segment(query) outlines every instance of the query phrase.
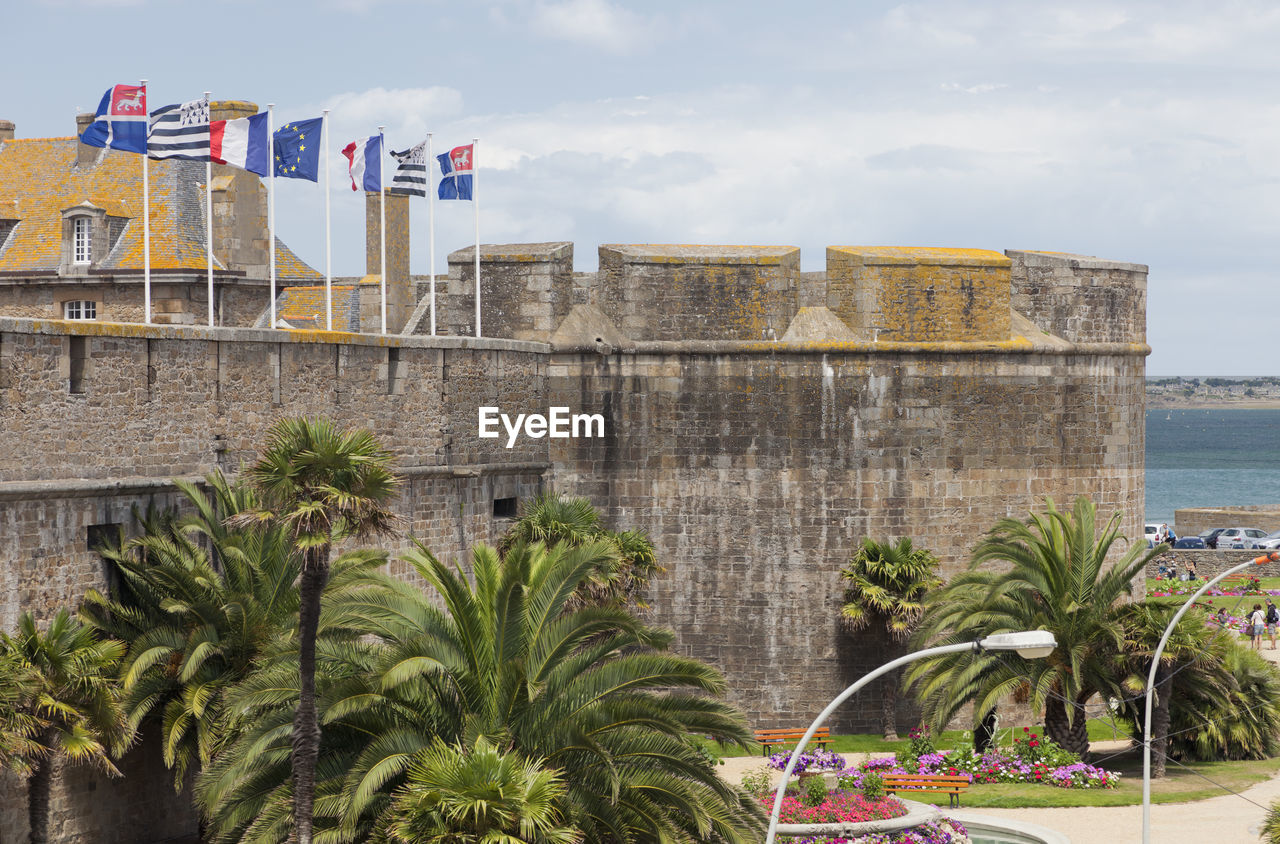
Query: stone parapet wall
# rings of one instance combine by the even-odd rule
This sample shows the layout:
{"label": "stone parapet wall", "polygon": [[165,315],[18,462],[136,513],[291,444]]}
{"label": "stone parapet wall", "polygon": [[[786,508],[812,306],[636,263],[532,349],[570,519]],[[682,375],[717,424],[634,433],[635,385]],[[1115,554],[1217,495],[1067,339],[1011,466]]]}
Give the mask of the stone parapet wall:
{"label": "stone parapet wall", "polygon": [[1210,508],[1180,508],[1175,511],[1175,524],[1173,528],[1176,535],[1195,535],[1214,528],[1247,527],[1257,528],[1270,532],[1280,529],[1280,506],[1273,505],[1265,506],[1260,505],[1254,506],[1243,505],[1234,507]]}
{"label": "stone parapet wall", "polygon": [[[568,242],[500,245],[482,244],[480,254],[481,276],[481,327],[484,336],[546,342],[568,314],[574,302],[573,244]],[[475,246],[453,251],[448,257],[449,274],[447,279],[437,278],[437,292],[447,295],[437,303],[438,327],[448,325],[447,333],[472,336],[475,328]],[[419,322],[417,334],[430,333],[428,316]],[[442,303],[447,308],[446,320],[440,320]]]}
{"label": "stone parapet wall", "polygon": [[796,313],[800,250],[789,246],[612,245],[599,246],[599,271],[596,288],[596,304],[626,337],[636,340],[677,341],[692,338],[719,340],[768,340],[780,338]]}
{"label": "stone parapet wall", "polygon": [[[1185,572],[1188,560],[1195,565],[1197,576],[1201,582],[1217,575],[1230,568],[1252,560],[1268,552],[1257,550],[1171,549],[1164,554],[1148,563],[1146,567],[1145,574],[1148,579],[1155,579],[1158,574],[1160,561],[1165,560],[1175,567],[1179,575]],[[1253,569],[1245,569],[1245,574],[1253,573],[1263,577],[1273,577],[1280,576],[1280,563],[1268,563]]]}
{"label": "stone parapet wall", "polygon": [[827,307],[850,327],[856,336],[867,340],[917,342],[943,341],[964,342],[1008,340],[1010,335],[1009,272],[1011,262],[1001,254],[985,250],[850,246],[832,246],[827,249]]}
{"label": "stone parapet wall", "polygon": [[[1050,496],[1065,507],[1078,495],[1092,496],[1102,512],[1124,511],[1123,533],[1141,538],[1143,491],[1142,410],[1144,351],[1050,353],[947,344],[874,350],[871,344],[736,344],[689,343],[643,344],[623,354],[553,353],[550,370],[552,401],[606,416],[604,439],[559,441],[552,449],[553,488],[590,497],[617,526],[642,528],[653,536],[666,571],[648,595],[652,619],[675,628],[680,651],[718,665],[729,677],[732,698],[757,726],[800,726],[883,655],[883,647],[839,631],[840,570],[863,538],[909,537],[940,556],[946,577],[963,570],[978,536],[1003,516],[1023,517]],[[874,707],[864,701],[837,714],[839,729],[872,729]]]}
{"label": "stone parapet wall", "polygon": [[1044,331],[1072,342],[1145,342],[1147,275],[1146,265],[1102,260],[1094,257],[1065,253],[1007,250],[1005,254],[1011,259],[1012,306]]}

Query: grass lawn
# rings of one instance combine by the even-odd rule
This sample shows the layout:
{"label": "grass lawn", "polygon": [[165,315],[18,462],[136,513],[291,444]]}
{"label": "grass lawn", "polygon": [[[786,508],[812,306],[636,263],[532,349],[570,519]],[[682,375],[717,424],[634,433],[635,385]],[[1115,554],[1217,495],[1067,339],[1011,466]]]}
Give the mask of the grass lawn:
{"label": "grass lawn", "polygon": [[[1135,805],[1142,802],[1142,756],[1140,748],[1132,748],[1101,760],[1100,766],[1123,775],[1116,789],[1066,789],[1036,784],[988,784],[971,786],[962,798],[963,808],[1022,808]],[[1166,777],[1152,782],[1152,803],[1191,802],[1224,795],[1232,791],[1240,791],[1280,774],[1280,757],[1258,761],[1169,764]],[[846,734],[832,736],[831,748],[841,753],[892,752],[907,749],[907,738],[887,743],[880,735]],[[1095,719],[1088,722],[1091,741],[1105,741],[1128,738],[1124,732],[1109,722]],[[969,741],[969,735],[960,731],[947,731],[935,740],[935,747],[944,750]],[[704,747],[714,756],[743,755],[739,749],[726,750],[713,742],[704,742]],[[1001,745],[1008,744],[1009,729],[1021,733],[1020,726],[1001,729]]]}
{"label": "grass lawn", "polygon": [[[971,786],[962,798],[963,808],[1015,808],[1137,805],[1142,802],[1142,756],[1140,750],[1136,748],[1124,756],[1110,759],[1103,763],[1103,767],[1121,772],[1122,778],[1116,789],[1067,789],[1035,784],[992,784]],[[1166,778],[1152,781],[1152,803],[1192,802],[1230,793],[1215,783],[1237,792],[1275,776],[1280,770],[1280,757],[1259,761],[1192,763],[1188,769],[1172,763],[1168,765]]]}

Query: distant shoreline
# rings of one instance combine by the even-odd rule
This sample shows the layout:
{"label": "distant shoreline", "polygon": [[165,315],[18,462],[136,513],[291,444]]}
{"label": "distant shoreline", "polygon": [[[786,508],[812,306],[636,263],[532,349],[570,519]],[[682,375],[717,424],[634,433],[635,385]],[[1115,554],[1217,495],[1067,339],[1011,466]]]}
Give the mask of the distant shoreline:
{"label": "distant shoreline", "polygon": [[1147,410],[1195,410],[1258,409],[1273,410],[1280,409],[1280,400],[1236,401],[1214,401],[1176,400],[1161,401],[1148,398],[1147,405]]}

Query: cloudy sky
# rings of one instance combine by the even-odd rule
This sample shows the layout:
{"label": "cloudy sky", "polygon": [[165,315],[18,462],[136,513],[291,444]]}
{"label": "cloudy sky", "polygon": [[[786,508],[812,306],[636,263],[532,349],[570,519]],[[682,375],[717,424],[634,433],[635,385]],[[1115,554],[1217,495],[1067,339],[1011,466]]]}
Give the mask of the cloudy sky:
{"label": "cloudy sky", "polygon": [[[479,137],[481,238],[484,242],[575,241],[577,269],[594,270],[600,242],[786,244],[801,247],[804,269],[822,269],[829,243],[1063,250],[1149,265],[1148,374],[1279,374],[1280,292],[1275,283],[1280,219],[1280,7],[1268,2],[1017,2],[954,0],[909,3],[578,0],[37,0],[6,10],[6,78],[0,118],[15,121],[18,137],[72,135],[76,110],[92,111],[107,86],[148,77],[150,106],[212,95],[276,105],[277,125],[332,109],[334,274],[363,272],[363,205],[338,171],[340,146],[385,124],[388,146],[402,149],[433,133],[436,151]],[[315,267],[324,268],[322,189],[310,183],[279,180],[278,233]],[[436,203],[437,264],[473,238],[470,202]],[[415,199],[413,273],[428,273],[426,202]]]}

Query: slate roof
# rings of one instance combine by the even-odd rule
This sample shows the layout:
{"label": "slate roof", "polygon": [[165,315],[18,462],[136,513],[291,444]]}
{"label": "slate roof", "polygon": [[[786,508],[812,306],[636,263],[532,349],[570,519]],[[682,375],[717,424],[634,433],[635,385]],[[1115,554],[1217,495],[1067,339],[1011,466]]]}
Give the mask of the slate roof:
{"label": "slate roof", "polygon": [[[9,140],[0,145],[0,220],[18,220],[0,251],[0,272],[55,271],[60,264],[62,211],[87,202],[105,210],[109,216],[126,218],[127,222],[110,254],[96,266],[103,269],[143,270],[142,156],[106,149],[94,165],[77,165],[78,138],[61,138]],[[207,267],[204,210],[204,163],[147,159],[151,218],[151,269],[204,271]],[[322,276],[276,239],[277,278],[313,281]],[[215,267],[224,267],[215,257]]]}
{"label": "slate roof", "polygon": [[[283,291],[277,302],[277,317],[295,327],[320,330],[326,328],[325,311],[325,286],[293,286]],[[333,330],[355,332],[360,332],[359,305],[359,286],[346,284],[335,284],[331,286]]]}

